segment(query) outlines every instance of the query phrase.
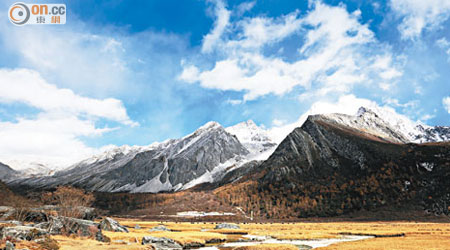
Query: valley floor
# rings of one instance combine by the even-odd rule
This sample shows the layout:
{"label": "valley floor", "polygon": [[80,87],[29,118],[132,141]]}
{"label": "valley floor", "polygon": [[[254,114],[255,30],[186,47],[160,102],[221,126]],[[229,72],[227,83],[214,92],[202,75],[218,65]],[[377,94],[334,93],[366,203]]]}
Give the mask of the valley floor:
{"label": "valley floor", "polygon": [[[297,223],[260,223],[239,224],[240,229],[214,229],[217,223],[197,222],[193,223],[185,222],[153,222],[123,219],[116,219],[123,225],[129,227],[130,233],[104,232],[111,239],[111,243],[101,243],[92,239],[76,237],[52,236],[53,239],[57,240],[62,250],[83,249],[150,249],[150,246],[144,246],[140,244],[143,236],[167,237],[174,240],[186,248],[192,247],[196,245],[206,245],[209,250],[227,249],[250,250],[268,250],[275,249],[280,250],[303,249],[310,249],[307,245],[300,244],[299,242],[311,242],[316,249],[366,249],[370,250],[381,249],[450,249],[450,223],[435,223],[393,222],[335,222],[323,223],[319,222],[309,223],[305,222]],[[174,231],[167,231],[149,232],[149,229],[162,224]],[[17,243],[17,248],[40,249],[29,242]],[[325,245],[336,241],[325,239],[348,239],[352,237],[359,240],[348,242],[339,242],[323,247],[322,241]],[[225,249],[222,244],[251,240],[252,244],[239,243],[229,244]],[[257,243],[256,240],[264,240],[263,243]],[[135,229],[137,224],[141,229]],[[221,241],[221,243],[208,243]],[[316,241],[307,241],[312,239]]]}

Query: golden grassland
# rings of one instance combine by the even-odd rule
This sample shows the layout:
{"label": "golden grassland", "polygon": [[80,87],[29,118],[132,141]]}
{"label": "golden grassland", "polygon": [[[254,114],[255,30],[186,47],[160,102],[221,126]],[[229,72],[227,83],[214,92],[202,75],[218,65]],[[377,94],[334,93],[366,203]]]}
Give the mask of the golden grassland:
{"label": "golden grassland", "polygon": [[322,250],[362,250],[360,249],[369,250],[385,250],[383,249],[396,250],[446,250],[450,249],[450,236],[428,235],[408,235],[404,237],[390,238],[375,238],[363,240],[362,241],[346,242],[331,245],[327,247],[316,248]]}
{"label": "golden grassland", "polygon": [[234,248],[233,250],[298,250],[298,247],[294,245],[284,244],[259,244],[261,245],[243,246]]}
{"label": "golden grassland", "polygon": [[[185,223],[165,222],[164,225],[170,229],[185,232],[198,232],[202,230],[209,230],[206,232],[201,232],[202,234],[211,232],[227,234],[232,233],[245,233],[253,235],[261,235],[270,236],[274,238],[285,240],[306,239],[313,239],[336,238],[341,237],[341,234],[368,234],[372,235],[385,236],[404,233],[406,235],[427,235],[446,236],[450,237],[450,223],[426,223],[404,222],[326,222],[320,223],[316,222],[306,223],[269,223],[259,224],[255,223],[247,224],[240,224],[241,229],[233,229],[235,230],[225,229],[215,230],[215,223]],[[133,227],[137,224],[143,228],[149,229],[160,224],[160,222],[142,222],[131,220],[119,220],[122,225]]]}
{"label": "golden grassland", "polygon": [[[172,232],[161,231],[155,232],[148,232],[152,227],[159,226],[162,222],[151,222],[116,218],[121,224],[129,227],[130,233],[110,232],[103,233],[111,239],[111,243],[103,243],[87,238],[58,236],[52,236],[53,239],[57,240],[62,250],[89,249],[149,249],[149,247],[140,245],[143,236],[167,237],[174,240],[182,245],[197,243],[204,244],[208,241],[215,240],[221,240],[234,241],[243,236],[236,233],[269,236],[279,239],[291,240],[298,239],[311,239],[338,238],[345,234],[355,234],[385,236],[400,234],[404,234],[404,237],[376,238],[352,242],[342,242],[320,249],[364,249],[368,250],[383,249],[408,249],[412,250],[433,249],[450,249],[450,223],[425,223],[403,222],[338,222],[290,223],[240,224],[241,229],[231,230],[215,230],[216,223],[189,223],[163,222],[162,224],[169,228]],[[265,244],[255,246],[241,247],[236,250],[293,250],[293,245]],[[18,248],[38,249],[33,242],[19,242]],[[139,225],[141,229],[134,229],[135,225]]]}

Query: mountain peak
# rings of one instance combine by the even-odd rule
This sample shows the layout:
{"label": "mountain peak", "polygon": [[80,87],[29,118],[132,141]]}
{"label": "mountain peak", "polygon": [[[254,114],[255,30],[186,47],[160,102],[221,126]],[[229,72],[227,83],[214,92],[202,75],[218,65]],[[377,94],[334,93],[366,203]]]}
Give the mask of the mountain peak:
{"label": "mountain peak", "polygon": [[250,120],[225,128],[227,132],[236,136],[240,142],[244,145],[251,154],[255,156],[255,159],[262,160],[266,159],[275,148],[277,144],[274,141],[270,136],[267,130],[260,126],[256,125],[254,121]]}
{"label": "mountain peak", "polygon": [[356,114],[357,117],[367,116],[368,115],[373,116],[378,118],[377,112],[376,114],[373,110],[372,110],[368,108],[362,106],[362,107],[359,108]]}
{"label": "mountain peak", "polygon": [[249,121],[242,122],[232,126],[226,128],[226,131],[237,136],[240,141],[242,142],[259,141],[264,140],[268,141],[272,141],[269,137],[267,131],[261,127],[255,124],[253,120],[247,120]]}
{"label": "mountain peak", "polygon": [[212,121],[210,121],[206,123],[197,129],[196,131],[201,131],[213,129],[219,128],[223,127],[218,122]]}
{"label": "mountain peak", "polygon": [[250,119],[245,122],[242,122],[249,127],[258,127],[253,120]]}
{"label": "mountain peak", "polygon": [[314,115],[307,118],[312,122],[319,120],[329,123],[347,127],[352,128],[359,131],[377,136],[389,141],[400,143],[404,143],[409,142],[409,138],[404,134],[402,130],[397,129],[390,124],[389,122],[382,118],[375,112],[370,109],[364,107],[360,107],[356,115],[350,115],[337,113]]}

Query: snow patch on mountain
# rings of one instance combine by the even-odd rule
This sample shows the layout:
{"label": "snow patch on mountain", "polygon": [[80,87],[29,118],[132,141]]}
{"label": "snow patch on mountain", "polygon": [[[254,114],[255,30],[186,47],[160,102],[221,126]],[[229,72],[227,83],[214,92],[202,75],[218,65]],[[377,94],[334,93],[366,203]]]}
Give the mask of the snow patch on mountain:
{"label": "snow patch on mountain", "polygon": [[157,146],[158,144],[155,145],[145,146],[131,146],[127,145],[119,146],[115,146],[113,145],[105,147],[105,151],[101,153],[92,156],[82,161],[77,164],[70,166],[72,167],[81,164],[92,164],[114,159],[116,156],[120,154],[125,155],[134,155],[140,152],[151,149],[152,147],[153,146]]}
{"label": "snow patch on mountain", "polygon": [[193,187],[200,184],[205,183],[210,183],[214,182],[214,178],[212,176],[211,172],[207,171],[203,174],[203,175],[196,179],[192,180],[186,184],[182,186],[181,190],[185,190]]}
{"label": "snow patch on mountain", "polygon": [[22,176],[27,177],[48,176],[53,174],[57,171],[58,167],[58,166],[50,164],[50,163],[31,161],[25,160],[7,160],[3,162],[14,170],[19,172],[21,177]]}
{"label": "snow patch on mountain", "polygon": [[246,158],[249,160],[265,160],[272,154],[275,149],[277,145],[274,141],[269,132],[262,127],[256,125],[252,120],[248,120],[248,121],[240,123],[230,127],[226,127],[226,131],[236,136],[240,142],[244,145],[250,153]]}
{"label": "snow patch on mountain", "polygon": [[368,108],[362,107],[358,110],[357,115],[358,117],[365,116],[369,116],[366,114],[374,114],[380,119],[384,121],[390,127],[392,131],[403,136],[407,142],[421,143],[430,142],[435,142],[446,141],[450,140],[450,127],[442,126],[436,126],[434,127],[423,124],[419,122],[415,122],[411,120],[407,117],[403,115],[397,113],[394,109],[386,107],[374,107]]}
{"label": "snow patch on mountain", "polygon": [[364,107],[360,107],[356,113],[356,115],[350,115],[338,113],[315,115],[316,119],[325,119],[339,125],[341,125],[374,135],[393,142],[400,143],[413,143],[436,142],[450,140],[450,127],[440,127],[442,126],[433,127],[422,124],[418,122],[414,122],[405,116],[397,113],[392,108],[375,106],[370,108]]}

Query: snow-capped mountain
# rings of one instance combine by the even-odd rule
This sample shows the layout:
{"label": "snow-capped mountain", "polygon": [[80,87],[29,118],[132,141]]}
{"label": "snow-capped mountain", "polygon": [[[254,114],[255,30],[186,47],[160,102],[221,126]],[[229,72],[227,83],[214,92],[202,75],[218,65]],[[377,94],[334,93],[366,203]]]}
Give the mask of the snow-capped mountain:
{"label": "snow-capped mountain", "polygon": [[407,136],[387,122],[374,112],[361,106],[356,115],[351,115],[339,114],[335,113],[331,114],[316,115],[311,117],[318,117],[322,120],[329,123],[350,128],[370,134],[381,138],[385,140],[400,143],[406,143],[409,141]]}
{"label": "snow-capped mountain", "polygon": [[0,162],[0,180],[8,179],[13,176],[17,174],[18,173],[7,165],[4,164]]}
{"label": "snow-capped mountain", "polygon": [[37,178],[30,178],[11,181],[11,184],[25,184],[37,187],[45,187],[68,184],[82,187],[91,190],[111,192],[125,191],[130,192],[155,192],[185,189],[200,183],[213,181],[221,176],[228,169],[240,165],[250,153],[239,141],[236,136],[229,133],[219,124],[215,122],[209,122],[191,134],[179,139],[175,139],[142,147],[136,147],[124,146],[110,149],[101,154],[89,158],[78,163],[63,171],[59,171],[52,176]]}
{"label": "snow-capped mountain", "polygon": [[450,141],[450,127],[448,126],[435,126],[433,127],[419,124],[415,127],[417,132],[414,136],[414,140],[412,141],[419,143],[431,142],[446,141]]}
{"label": "snow-capped mountain", "polygon": [[446,141],[450,140],[450,127],[442,126],[436,126],[434,127],[415,122],[412,121],[405,116],[401,115],[390,109],[377,107],[374,107],[370,109],[361,106],[356,115],[358,117],[362,117],[366,118],[371,116],[376,118],[377,120],[381,120],[388,125],[390,130],[397,135],[402,137],[402,142],[411,142],[418,143],[433,142]]}
{"label": "snow-capped mountain", "polygon": [[[233,204],[249,207],[256,213],[264,214],[274,207],[270,201],[283,200],[287,205],[276,206],[277,214],[282,218],[291,213],[296,216],[327,216],[364,210],[376,210],[382,207],[401,205],[407,207],[413,204],[415,210],[420,206],[437,215],[447,214],[448,195],[450,188],[448,163],[450,162],[450,142],[424,144],[402,143],[411,141],[409,136],[414,135],[416,127],[413,122],[407,131],[407,124],[393,116],[386,119],[378,113],[362,107],[356,115],[330,114],[309,116],[301,127],[295,128],[279,145],[272,155],[253,172],[248,173],[239,184],[239,190],[234,183],[220,188],[226,190],[228,195],[240,195],[247,185],[252,188],[252,193],[243,194],[242,202]],[[435,129],[439,136],[429,137],[434,140],[443,138],[439,133],[447,131]],[[251,180],[258,178],[257,187]],[[261,202],[262,197],[270,202]],[[323,203],[319,205],[314,203],[318,200]],[[311,201],[315,205],[306,205]],[[321,190],[316,192],[310,190]],[[292,208],[298,205],[297,209]]]}
{"label": "snow-capped mountain", "polygon": [[385,108],[370,108],[360,107],[355,116],[335,113],[331,114],[324,114],[320,115],[321,119],[341,126],[345,126],[351,128],[371,134],[386,140],[398,143],[413,143],[436,142],[450,140],[450,127],[440,127],[442,126],[433,127],[414,122],[404,116]]}
{"label": "snow-capped mountain", "polygon": [[[183,138],[167,140],[146,146],[113,146],[101,153],[88,158],[64,170],[55,172],[48,171],[47,176],[35,174],[29,169],[25,175],[23,172],[10,177],[9,184],[24,184],[37,187],[51,187],[59,185],[73,185],[92,190],[110,192],[149,192],[174,191],[186,189],[205,182],[219,183],[233,171],[233,179],[239,178],[235,173],[246,173],[245,166],[254,166],[256,162],[268,159],[278,146],[268,131],[249,120],[224,129],[218,122],[209,122]],[[382,140],[395,143],[430,142],[449,140],[450,136],[450,127],[432,127],[416,123],[390,109],[361,107],[355,115],[335,114],[326,114],[310,117],[316,122],[323,122],[359,133],[363,133]],[[46,172],[40,169],[39,173]]]}
{"label": "snow-capped mountain", "polygon": [[251,155],[246,158],[256,160],[266,160],[275,149],[277,145],[271,137],[267,130],[261,127],[256,125],[252,120],[248,120],[248,121],[240,123],[230,127],[226,127],[226,131],[236,136],[239,140],[246,148],[251,154]]}
{"label": "snow-capped mountain", "polygon": [[26,177],[41,176],[46,176],[54,174],[56,172],[57,166],[50,164],[51,163],[42,162],[27,160],[9,160],[3,162],[8,165],[8,166],[16,171],[22,176]]}

